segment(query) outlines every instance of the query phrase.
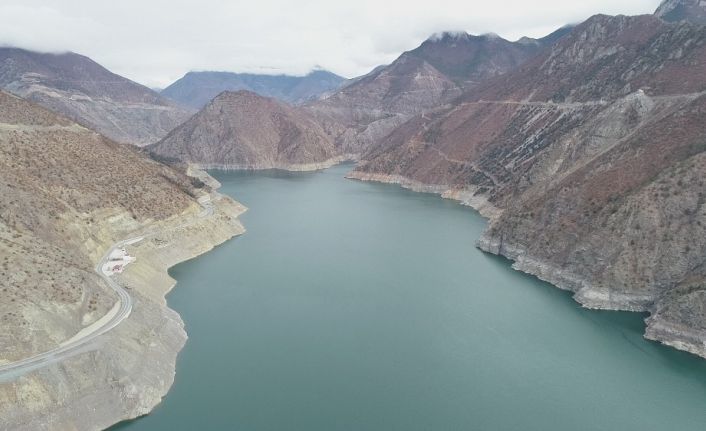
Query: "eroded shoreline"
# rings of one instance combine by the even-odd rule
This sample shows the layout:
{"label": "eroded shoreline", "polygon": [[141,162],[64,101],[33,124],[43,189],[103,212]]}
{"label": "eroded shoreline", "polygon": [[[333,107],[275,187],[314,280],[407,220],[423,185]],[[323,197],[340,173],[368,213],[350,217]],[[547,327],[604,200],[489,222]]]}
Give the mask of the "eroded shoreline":
{"label": "eroded shoreline", "polygon": [[1,393],[10,394],[8,399],[0,400],[7,408],[2,410],[4,429],[23,430],[53,430],[57,429],[102,430],[120,422],[138,417],[148,413],[159,404],[173,383],[177,356],[187,338],[183,322],[177,313],[167,306],[166,295],[177,283],[167,274],[170,267],[200,255],[245,231],[237,217],[247,209],[230,198],[216,192],[217,182],[205,173],[190,169],[193,176],[197,176],[214,189],[209,195],[214,209],[211,217],[199,218],[200,206],[195,204],[186,209],[182,214],[149,226],[158,232],[148,240],[128,246],[129,253],[138,259],[115,279],[129,291],[134,303],[132,314],[118,326],[83,348],[82,352],[59,363],[31,372],[8,383]]}
{"label": "eroded shoreline", "polygon": [[295,164],[275,162],[255,164],[241,165],[213,163],[191,163],[192,167],[202,170],[241,171],[281,170],[293,172],[306,172],[327,169],[336,165],[347,162],[352,162],[357,160],[356,155],[344,154],[319,162]]}
{"label": "eroded shoreline", "polygon": [[488,253],[502,256],[512,261],[512,268],[538,278],[549,283],[554,287],[572,292],[574,300],[583,307],[589,309],[634,312],[647,312],[651,314],[645,321],[645,331],[643,335],[646,339],[658,342],[667,346],[693,354],[706,359],[706,333],[671,322],[659,313],[654,306],[656,299],[648,296],[625,295],[597,288],[581,277],[528,255],[525,249],[517,245],[508,244],[490,235],[490,225],[502,214],[502,210],[494,206],[481,196],[475,196],[475,188],[457,189],[444,185],[430,185],[409,179],[403,176],[353,171],[345,176],[351,179],[392,184],[417,192],[437,194],[444,198],[455,200],[464,205],[471,207],[488,220],[488,225],[476,244],[479,249]]}

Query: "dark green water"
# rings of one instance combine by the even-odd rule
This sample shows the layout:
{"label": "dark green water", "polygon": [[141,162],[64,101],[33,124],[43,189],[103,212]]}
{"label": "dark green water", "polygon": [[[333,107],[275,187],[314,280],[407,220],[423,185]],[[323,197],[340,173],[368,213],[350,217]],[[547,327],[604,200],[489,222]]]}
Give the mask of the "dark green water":
{"label": "dark green water", "polygon": [[472,210],[434,196],[414,193],[392,186],[350,181],[342,177],[350,166],[341,166],[319,173],[215,173],[225,192],[250,207],[242,219],[249,232],[201,257],[173,268],[179,286],[167,298],[185,321],[190,338],[178,359],[176,383],[162,405],[149,416],[114,428],[125,431],[227,430],[272,431],[516,430],[520,431],[625,430],[706,430],[706,361],[641,339],[644,315],[581,310],[568,294],[511,269],[507,261],[481,253],[473,247],[486,222]]}

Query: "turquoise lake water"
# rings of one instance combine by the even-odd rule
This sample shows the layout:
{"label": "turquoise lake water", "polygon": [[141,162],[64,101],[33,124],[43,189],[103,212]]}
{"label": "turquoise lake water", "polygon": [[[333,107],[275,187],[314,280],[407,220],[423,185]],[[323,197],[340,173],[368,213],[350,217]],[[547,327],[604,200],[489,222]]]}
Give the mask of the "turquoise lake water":
{"label": "turquoise lake water", "polygon": [[255,431],[428,431],[514,430],[523,431],[639,430],[700,431],[706,430],[706,361],[642,339],[644,314],[583,310],[565,292],[511,269],[506,260],[480,252],[473,246],[487,222],[471,209],[432,195],[414,193],[394,186],[344,180],[350,164],[315,173],[212,173],[223,185],[221,190],[250,208],[242,217],[247,233],[194,260],[176,266],[171,273],[179,282],[168,298],[169,305],[181,314],[190,337],[178,360],[176,382],[162,404],[149,416],[113,427],[122,431],[232,430]]}

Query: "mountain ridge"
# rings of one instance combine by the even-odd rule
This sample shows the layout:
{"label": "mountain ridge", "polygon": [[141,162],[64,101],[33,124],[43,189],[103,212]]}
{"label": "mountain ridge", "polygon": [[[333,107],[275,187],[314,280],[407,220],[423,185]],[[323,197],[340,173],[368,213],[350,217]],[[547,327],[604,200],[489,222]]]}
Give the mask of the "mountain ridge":
{"label": "mountain ridge", "polygon": [[264,97],[246,90],[240,90],[235,92],[225,91],[221,93],[190,119],[172,131],[160,141],[148,147],[149,151],[157,157],[178,160],[209,168],[218,167],[228,169],[260,169],[281,168],[293,170],[319,169],[341,159],[334,146],[333,141],[323,128],[305,111],[272,98]]}
{"label": "mountain ridge", "polygon": [[316,69],[303,76],[283,75],[263,75],[248,73],[238,73],[222,71],[195,71],[189,72],[159,93],[164,96],[196,109],[200,109],[221,92],[228,91],[248,90],[266,97],[273,97],[288,103],[299,104],[318,97],[339,87],[346,79],[328,71]]}
{"label": "mountain ridge", "polygon": [[517,67],[563,36],[566,32],[561,29],[544,38],[535,40],[533,44],[523,41],[511,42],[498,37],[476,36],[461,32],[452,33],[446,32],[433,35],[416,48],[403,53],[389,65],[379,67],[320,100],[305,104],[306,108],[335,135],[337,144],[346,153],[360,153],[412,117],[424,111],[449,103],[468,89],[491,77],[503,74]]}
{"label": "mountain ridge", "polygon": [[706,2],[702,0],[664,0],[660,5],[655,12],[655,15],[666,21],[674,22],[681,21],[687,21],[698,24],[706,24]]}
{"label": "mountain ridge", "polygon": [[86,56],[70,52],[60,53],[42,53],[16,48],[0,48],[0,88],[25,98],[66,116],[119,142],[143,145],[154,142],[189,116],[190,112],[144,86],[109,71]]}

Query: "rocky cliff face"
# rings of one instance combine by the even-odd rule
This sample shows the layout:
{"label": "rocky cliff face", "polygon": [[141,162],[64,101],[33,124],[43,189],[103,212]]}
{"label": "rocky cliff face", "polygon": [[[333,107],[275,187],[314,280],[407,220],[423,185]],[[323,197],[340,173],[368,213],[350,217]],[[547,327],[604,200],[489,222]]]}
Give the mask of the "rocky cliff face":
{"label": "rocky cliff face", "polygon": [[[198,254],[242,231],[236,217],[243,207],[212,192],[204,183],[151,160],[131,146],[118,144],[69,120],[8,93],[0,92],[0,292],[0,365],[31,357],[62,345],[108,315],[119,299],[93,268],[114,241],[149,234],[150,239],[128,246],[130,254],[138,258],[120,277],[120,283],[130,289],[134,311],[120,325],[62,362],[16,375],[0,375],[0,428],[10,430],[103,429],[121,420],[145,414],[158,403],[173,381],[176,355],[186,338],[180,317],[166,307],[164,296],[173,283],[166,273],[167,267]],[[214,209],[211,217],[203,217],[197,197],[212,197]]]}
{"label": "rocky cliff face", "polygon": [[309,114],[301,109],[247,91],[223,92],[192,118],[171,132],[159,142],[149,147],[150,151],[158,157],[174,159],[197,164],[204,167],[217,167],[229,169],[257,169],[280,168],[296,170],[317,169],[328,166],[338,160],[339,155],[330,136]]}
{"label": "rocky cliff face", "polygon": [[681,21],[687,21],[698,24],[706,24],[706,1],[702,0],[664,0],[655,12],[655,15],[666,21],[674,22]]}
{"label": "rocky cliff face", "polygon": [[118,142],[142,145],[156,142],[169,131],[188,118],[190,112],[163,98],[150,89],[110,72],[88,58],[74,53],[54,54],[45,54],[14,48],[0,48],[0,88],[35,102],[63,115]]}
{"label": "rocky cliff face", "polygon": [[597,16],[580,25],[550,49],[506,75],[486,81],[465,94],[452,105],[425,113],[407,122],[362,156],[364,160],[352,177],[364,179],[391,179],[412,185],[420,183],[481,208],[493,221],[480,243],[483,249],[515,259],[515,266],[576,293],[576,299],[588,307],[652,311],[647,335],[706,357],[703,303],[704,233],[704,164],[704,115],[706,83],[706,27],[686,23],[668,24],[652,16],[628,17]]}
{"label": "rocky cliff face", "polygon": [[494,35],[474,36],[463,33],[442,33],[431,37],[416,49],[404,53],[390,65],[376,69],[323,99],[306,106],[336,137],[337,143],[345,153],[360,153],[416,114],[442,105],[461,95],[463,90],[474,86],[486,79],[509,71],[526,61],[547,45],[553,43],[554,37],[537,40],[525,38],[518,42],[510,42]]}
{"label": "rocky cliff face", "polygon": [[321,70],[315,70],[304,76],[272,75],[242,74],[227,72],[190,72],[163,90],[161,94],[184,105],[197,109],[201,109],[210,101],[224,91],[232,91],[247,90],[266,97],[271,97],[292,104],[298,104],[317,98],[322,95],[337,89],[346,79],[330,72]]}

